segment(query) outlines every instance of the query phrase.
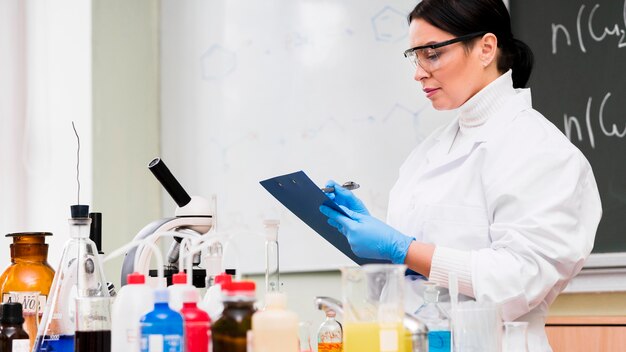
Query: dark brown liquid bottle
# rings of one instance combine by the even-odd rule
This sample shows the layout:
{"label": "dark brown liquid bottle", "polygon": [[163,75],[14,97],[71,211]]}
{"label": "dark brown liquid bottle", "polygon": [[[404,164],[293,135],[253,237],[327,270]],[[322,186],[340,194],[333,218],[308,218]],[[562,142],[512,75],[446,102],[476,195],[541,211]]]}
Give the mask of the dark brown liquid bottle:
{"label": "dark brown liquid bottle", "polygon": [[24,319],[22,313],[22,305],[19,303],[4,303],[2,306],[2,311],[0,321],[0,351],[5,352],[26,352],[30,351],[29,335],[25,331],[23,328]]}
{"label": "dark brown liquid bottle", "polygon": [[[31,233],[15,233],[6,235],[12,238],[14,242],[10,245],[11,265],[0,275],[0,297],[3,302],[8,302],[15,298],[10,296],[23,292],[25,296],[17,298],[19,303],[28,304],[24,307],[25,327],[31,336],[31,348],[36,336],[38,320],[42,315],[54,276],[54,271],[47,262],[48,246],[45,242],[45,237],[53,234],[46,232],[33,232]],[[37,298],[39,301],[37,309],[33,309],[31,298],[34,292],[40,292]]]}
{"label": "dark brown liquid bottle", "polygon": [[213,352],[246,352],[248,343],[247,338],[247,333],[251,328],[251,318],[255,311],[254,307],[255,299],[255,286],[254,282],[240,281],[240,282],[222,283],[222,291],[224,295],[224,310],[221,317],[212,325],[211,329],[213,348]]}

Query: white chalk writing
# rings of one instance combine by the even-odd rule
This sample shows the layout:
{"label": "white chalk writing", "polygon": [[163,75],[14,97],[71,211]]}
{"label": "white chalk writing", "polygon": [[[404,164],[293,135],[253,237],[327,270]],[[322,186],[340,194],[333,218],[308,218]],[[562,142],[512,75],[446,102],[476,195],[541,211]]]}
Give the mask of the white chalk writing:
{"label": "white chalk writing", "polygon": [[[600,7],[600,4],[596,4],[587,12],[587,8],[584,4],[580,6],[576,20],[576,34],[580,51],[584,53],[588,52],[585,43],[585,33],[595,42],[601,42],[613,38],[616,42],[617,48],[626,48],[626,0],[625,1],[622,9],[623,15],[623,23],[608,24],[602,27],[602,24],[598,25],[596,18],[596,13]],[[564,24],[556,23],[552,23],[551,27],[552,35],[552,54],[556,55],[558,51],[559,38],[564,37],[566,46],[572,46],[571,36],[569,29]],[[586,17],[586,29],[583,25]]]}
{"label": "white chalk writing", "polygon": [[[605,107],[611,95],[609,91],[604,97],[600,105],[597,117],[598,124],[603,136],[610,137],[622,138],[626,136],[626,123],[620,133],[619,127],[615,124],[611,124],[611,128],[607,128],[604,113]],[[575,136],[580,143],[584,140],[580,122],[576,116],[564,114],[564,130],[565,134],[570,141],[572,140],[572,129],[575,133]],[[586,107],[585,119],[585,123],[587,131],[587,137],[592,148],[595,148],[595,137],[592,119],[592,97],[589,97]]]}

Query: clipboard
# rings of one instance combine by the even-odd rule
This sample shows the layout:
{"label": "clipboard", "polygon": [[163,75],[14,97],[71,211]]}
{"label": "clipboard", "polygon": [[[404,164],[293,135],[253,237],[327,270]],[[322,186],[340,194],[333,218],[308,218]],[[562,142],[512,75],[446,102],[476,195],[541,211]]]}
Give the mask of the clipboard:
{"label": "clipboard", "polygon": [[389,261],[373,259],[363,258],[356,256],[352,250],[345,236],[334,227],[328,224],[327,217],[319,211],[319,207],[323,204],[347,216],[347,215],[336,203],[326,196],[316,184],[302,171],[298,171],[293,173],[274,177],[266,180],[260,181],[261,185],[281,203],[294,214],[322,237],[354,262],[360,265],[374,263],[390,263]]}

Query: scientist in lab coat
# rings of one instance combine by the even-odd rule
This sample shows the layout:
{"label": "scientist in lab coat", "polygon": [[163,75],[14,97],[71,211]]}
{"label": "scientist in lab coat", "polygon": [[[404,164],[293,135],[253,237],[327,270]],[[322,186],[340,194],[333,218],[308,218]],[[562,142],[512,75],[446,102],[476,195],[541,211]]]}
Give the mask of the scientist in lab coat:
{"label": "scientist in lab coat", "polygon": [[551,351],[544,329],[546,314],[551,303],[581,269],[593,246],[596,230],[602,213],[599,194],[590,164],[579,150],[550,122],[532,107],[530,90],[524,88],[532,70],[533,57],[529,47],[513,37],[508,11],[501,0],[422,0],[409,15],[409,48],[404,54],[415,67],[414,77],[436,110],[458,109],[458,116],[454,121],[438,129],[413,150],[399,171],[399,177],[390,194],[387,223],[372,217],[362,202],[349,191],[330,181],[336,192],[328,195],[347,211],[348,218],[323,205],[320,210],[347,238],[356,255],[367,258],[384,259],[403,264],[443,287],[448,287],[448,274],[454,271],[458,275],[460,293],[471,298],[500,304],[504,321],[525,321],[529,323],[528,339],[530,352]]}

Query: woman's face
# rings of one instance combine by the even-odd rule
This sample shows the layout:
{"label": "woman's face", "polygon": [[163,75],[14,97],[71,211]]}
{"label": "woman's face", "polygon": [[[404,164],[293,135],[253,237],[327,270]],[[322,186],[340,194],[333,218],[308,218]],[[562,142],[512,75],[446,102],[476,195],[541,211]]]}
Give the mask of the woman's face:
{"label": "woman's face", "polygon": [[[430,67],[426,61],[429,54],[425,53],[423,58],[424,64],[416,67],[414,75],[414,79],[422,84],[423,91],[431,101],[434,108],[438,110],[446,110],[458,108],[481,89],[486,86],[484,61],[480,61],[481,45],[473,45],[468,52],[462,42],[458,42],[436,49],[436,63]],[[451,34],[446,32],[421,19],[415,19],[410,22],[409,35],[410,48],[419,46],[443,42],[456,38]],[[474,39],[480,41],[480,37]],[[423,66],[430,70],[425,70]]]}

